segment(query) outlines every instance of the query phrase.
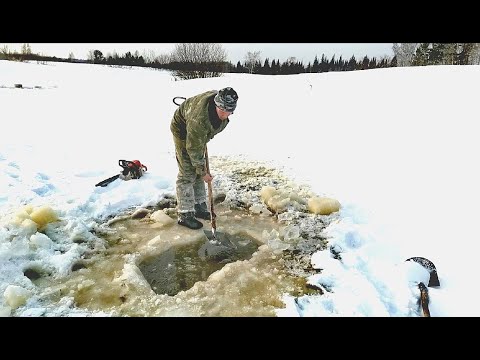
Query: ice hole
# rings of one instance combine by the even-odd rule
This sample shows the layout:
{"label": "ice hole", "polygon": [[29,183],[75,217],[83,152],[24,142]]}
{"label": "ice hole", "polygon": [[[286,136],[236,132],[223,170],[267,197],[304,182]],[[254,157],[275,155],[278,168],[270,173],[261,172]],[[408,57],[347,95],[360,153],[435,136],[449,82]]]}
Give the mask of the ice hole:
{"label": "ice hole", "polygon": [[190,289],[197,281],[206,281],[211,274],[219,270],[228,263],[234,262],[240,260],[249,260],[258,247],[254,239],[245,235],[233,235],[222,233],[221,236],[227,237],[233,244],[226,244],[222,242],[213,243],[207,239],[190,245],[178,246],[172,247],[158,256],[147,258],[139,264],[139,268],[155,293],[173,296],[179,292]]}

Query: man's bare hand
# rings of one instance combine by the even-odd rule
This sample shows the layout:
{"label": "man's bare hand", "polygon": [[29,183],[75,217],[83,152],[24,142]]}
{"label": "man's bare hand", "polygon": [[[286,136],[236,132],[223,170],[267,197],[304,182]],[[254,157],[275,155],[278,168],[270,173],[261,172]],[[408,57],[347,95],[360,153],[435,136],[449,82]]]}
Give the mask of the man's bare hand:
{"label": "man's bare hand", "polygon": [[203,180],[207,183],[211,182],[213,180],[213,176],[211,176],[211,175],[207,173],[203,178]]}

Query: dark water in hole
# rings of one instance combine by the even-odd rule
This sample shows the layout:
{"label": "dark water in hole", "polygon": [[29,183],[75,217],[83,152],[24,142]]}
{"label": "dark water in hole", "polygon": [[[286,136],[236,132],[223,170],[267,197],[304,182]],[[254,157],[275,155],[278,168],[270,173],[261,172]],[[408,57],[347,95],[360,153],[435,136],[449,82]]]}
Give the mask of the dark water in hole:
{"label": "dark water in hole", "polygon": [[[257,245],[253,239],[245,235],[240,236],[227,234],[216,234],[219,240],[217,245],[208,241],[204,241],[191,245],[185,246],[173,247],[158,256],[149,258],[139,264],[139,269],[154,291],[158,294],[165,294],[173,296],[179,292],[191,288],[197,281],[205,281],[214,272],[221,269],[225,264],[239,260],[248,260],[257,249]],[[227,237],[233,244],[233,245],[226,241]]]}

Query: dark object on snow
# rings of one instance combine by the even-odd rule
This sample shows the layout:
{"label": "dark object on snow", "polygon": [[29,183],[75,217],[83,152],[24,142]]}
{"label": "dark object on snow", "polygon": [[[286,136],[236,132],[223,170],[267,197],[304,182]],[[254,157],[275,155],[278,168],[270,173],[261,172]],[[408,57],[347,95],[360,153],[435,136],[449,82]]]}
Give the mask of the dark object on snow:
{"label": "dark object on snow", "polygon": [[174,98],[173,99],[173,103],[178,106],[182,105],[180,103],[179,105],[176,101],[176,99],[180,99],[185,100],[187,99],[184,97],[176,97]]}
{"label": "dark object on snow", "polygon": [[429,299],[428,288],[423,284],[425,283],[421,282],[417,285],[420,291],[420,297],[419,301],[421,305],[423,311],[424,317],[430,317],[430,313],[428,305],[429,305]]}
{"label": "dark object on snow", "polygon": [[96,184],[95,187],[99,186],[104,187],[118,178],[120,178],[123,180],[138,179],[143,176],[144,172],[147,172],[147,167],[138,160],[129,161],[125,160],[119,160],[119,166],[123,169],[119,175],[115,175]]}
{"label": "dark object on snow", "polygon": [[425,258],[421,257],[413,257],[406,260],[407,261],[413,261],[418,263],[422,266],[429,271],[430,275],[428,286],[430,287],[435,286],[440,286],[440,282],[439,281],[438,276],[435,265],[429,260]]}
{"label": "dark object on snow", "polygon": [[105,187],[110,183],[117,179],[117,178],[121,175],[117,174],[98,183],[94,186],[99,187],[97,186]]}
{"label": "dark object on snow", "polygon": [[138,179],[143,176],[144,172],[146,172],[148,168],[144,165],[138,160],[129,161],[125,160],[119,160],[119,164],[123,169],[123,170],[119,176],[122,180]]}
{"label": "dark object on snow", "polygon": [[333,258],[341,261],[342,260],[341,255],[341,250],[342,250],[340,246],[335,244],[336,245],[330,246],[330,253],[331,253]]}
{"label": "dark object on snow", "polygon": [[226,195],[225,193],[221,193],[216,195],[213,201],[215,205],[222,203],[226,199]]}
{"label": "dark object on snow", "polygon": [[22,84],[14,84],[14,87],[17,88],[23,88]]}

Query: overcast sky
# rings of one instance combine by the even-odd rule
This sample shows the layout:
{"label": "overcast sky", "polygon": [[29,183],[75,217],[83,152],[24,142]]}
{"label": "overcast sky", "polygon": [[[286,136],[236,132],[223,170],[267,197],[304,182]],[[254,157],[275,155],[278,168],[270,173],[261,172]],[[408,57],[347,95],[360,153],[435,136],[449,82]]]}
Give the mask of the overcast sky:
{"label": "overcast sky", "polygon": [[[350,58],[353,54],[357,59],[366,55],[379,58],[385,55],[393,56],[392,43],[221,43],[227,52],[228,58],[231,62],[243,61],[247,52],[251,52],[260,51],[260,56],[263,60],[268,57],[270,60],[277,59],[283,62],[289,57],[295,57],[306,64],[313,61],[316,55],[320,58],[323,53],[329,58],[335,54],[338,58],[341,54],[345,58]],[[86,59],[89,50],[99,49],[104,55],[115,50],[119,54],[123,54],[129,51],[133,53],[137,50],[142,54],[144,50],[153,50],[157,55],[170,53],[174,49],[175,43],[63,43],[30,43],[31,48],[34,53],[67,58],[70,52],[74,53],[75,58]],[[20,50],[22,44],[7,44],[11,50]],[[3,48],[4,44],[0,44]]]}

